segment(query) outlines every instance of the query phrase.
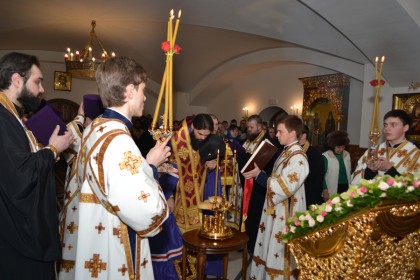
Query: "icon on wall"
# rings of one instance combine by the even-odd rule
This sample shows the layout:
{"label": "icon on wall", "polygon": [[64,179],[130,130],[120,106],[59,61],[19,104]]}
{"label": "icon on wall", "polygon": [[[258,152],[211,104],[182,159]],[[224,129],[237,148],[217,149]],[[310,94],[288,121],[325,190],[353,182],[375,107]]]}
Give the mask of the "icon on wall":
{"label": "icon on wall", "polygon": [[54,90],[71,91],[71,87],[72,79],[71,73],[63,72],[59,71],[55,71],[54,74]]}

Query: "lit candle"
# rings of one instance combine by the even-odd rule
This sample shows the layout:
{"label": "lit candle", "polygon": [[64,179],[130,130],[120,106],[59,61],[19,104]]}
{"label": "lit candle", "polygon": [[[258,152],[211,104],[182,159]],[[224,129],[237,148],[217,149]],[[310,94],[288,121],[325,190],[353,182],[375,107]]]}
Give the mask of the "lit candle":
{"label": "lit candle", "polygon": [[179,10],[178,17],[176,21],[174,33],[172,41],[174,45],[176,40],[176,39],[179,26],[181,14],[181,10]]}
{"label": "lit candle", "polygon": [[173,48],[172,33],[172,23],[174,16],[174,12],[173,8],[170,12],[169,23],[169,31],[168,29],[169,34],[170,35],[168,35],[171,48]]}
{"label": "lit candle", "polygon": [[105,60],[106,58],[105,52],[104,54],[103,52],[101,56],[102,60]]}
{"label": "lit candle", "polygon": [[71,52],[70,57],[70,61],[74,61],[74,56],[73,52]]}
{"label": "lit candle", "polygon": [[376,57],[375,60],[375,77],[377,81],[378,79],[378,66],[377,68],[378,61],[378,57]]}
{"label": "lit candle", "polygon": [[67,48],[67,53],[69,58],[70,56],[71,49],[69,48]]}
{"label": "lit candle", "polygon": [[69,57],[67,53],[64,55],[65,60],[66,62],[69,58]]}
{"label": "lit candle", "polygon": [[92,59],[92,49],[90,46],[88,49],[88,55],[89,59]]}
{"label": "lit candle", "polygon": [[76,60],[78,61],[80,59],[80,55],[79,51],[76,51]]}
{"label": "lit candle", "polygon": [[379,84],[377,85],[381,86],[380,79],[381,81],[382,75],[383,67],[385,59],[385,56],[382,56],[381,61],[380,69],[379,74],[378,82]]}
{"label": "lit candle", "polygon": [[94,56],[92,59],[92,60],[94,63],[96,59],[95,58]]}
{"label": "lit candle", "polygon": [[116,56],[115,52],[112,52],[111,56],[112,54],[112,57],[114,57]]}

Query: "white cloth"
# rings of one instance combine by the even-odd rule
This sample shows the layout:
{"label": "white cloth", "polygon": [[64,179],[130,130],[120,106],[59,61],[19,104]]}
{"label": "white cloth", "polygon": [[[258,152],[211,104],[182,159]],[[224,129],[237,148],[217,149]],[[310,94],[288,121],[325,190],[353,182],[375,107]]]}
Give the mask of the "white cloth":
{"label": "white cloth", "polygon": [[267,184],[267,196],[264,205],[264,210],[262,214],[249,279],[290,279],[290,273],[292,269],[292,260],[290,252],[282,241],[281,236],[282,231],[288,218],[292,216],[297,211],[304,211],[306,208],[304,182],[309,172],[309,166],[306,155],[299,144],[295,143],[286,148],[278,158],[274,166],[272,175],[269,178]]}
{"label": "white cloth", "polygon": [[[409,173],[416,173],[420,172],[420,150],[412,143],[406,140],[396,148],[389,148],[387,142],[382,143],[376,148],[376,153],[379,157],[383,157],[387,158],[391,162],[394,167],[400,174]],[[358,161],[358,164],[352,176],[352,180],[351,184],[356,185],[360,183],[360,179],[364,177],[364,172],[367,167],[368,155],[369,150],[368,149]],[[378,175],[384,175],[384,172],[380,171],[379,170]]]}
{"label": "white cloth", "polygon": [[[76,256],[75,279],[106,279],[110,280],[127,279],[154,279],[149,247],[147,237],[153,236],[159,232],[162,224],[167,218],[169,212],[163,192],[153,176],[153,171],[141,154],[124,123],[118,120],[112,119],[96,118],[85,130],[83,134],[82,143],[77,159],[78,169],[78,182],[81,187],[79,210],[78,240]],[[128,226],[136,232],[135,257],[133,262],[128,234]]]}
{"label": "white cloth", "polygon": [[83,126],[84,117],[78,114],[75,119],[67,125],[67,130],[72,131],[73,133],[73,141],[67,150],[62,153],[68,165],[66,176],[64,191],[65,191],[63,208],[61,210],[59,219],[60,221],[60,240],[62,247],[62,259],[59,264],[59,279],[63,280],[67,279],[70,280],[74,279],[74,269],[77,245],[77,240],[79,205],[79,190],[77,182],[77,166],[76,162],[77,156],[81,142],[82,134],[78,126]]}
{"label": "white cloth", "polygon": [[[325,180],[328,190],[329,196],[337,193],[339,174],[340,166],[339,162],[337,158],[332,150],[329,150],[325,152],[324,151],[323,156],[327,159],[328,165],[325,176]],[[351,183],[351,160],[349,152],[343,150],[343,159],[344,165],[346,170],[347,182]]]}

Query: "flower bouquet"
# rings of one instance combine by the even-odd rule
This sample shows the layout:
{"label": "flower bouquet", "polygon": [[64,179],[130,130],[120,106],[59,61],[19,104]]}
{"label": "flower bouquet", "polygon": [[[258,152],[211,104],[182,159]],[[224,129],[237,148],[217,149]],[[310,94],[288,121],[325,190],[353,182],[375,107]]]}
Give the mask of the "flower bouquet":
{"label": "flower bouquet", "polygon": [[289,218],[282,233],[282,241],[287,242],[294,238],[303,236],[313,231],[336,223],[364,209],[371,208],[387,200],[392,201],[398,200],[407,202],[416,201],[420,201],[420,174],[410,174],[393,177],[388,175],[378,176],[371,180],[366,180],[362,179],[359,185],[351,185],[347,191],[343,193],[333,195],[331,199],[321,205],[311,205],[307,211],[303,212],[297,212],[293,217]]}

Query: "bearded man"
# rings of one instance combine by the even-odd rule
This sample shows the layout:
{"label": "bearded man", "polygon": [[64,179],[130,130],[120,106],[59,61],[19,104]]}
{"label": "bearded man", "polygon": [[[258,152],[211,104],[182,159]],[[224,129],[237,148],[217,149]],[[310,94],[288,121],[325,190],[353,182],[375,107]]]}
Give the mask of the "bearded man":
{"label": "bearded man", "polygon": [[2,226],[0,233],[0,274],[2,279],[55,279],[54,262],[60,259],[61,253],[59,238],[56,202],[56,192],[54,172],[54,163],[59,157],[60,153],[67,149],[73,139],[73,134],[67,130],[64,135],[58,136],[59,126],[57,126],[49,139],[49,144],[44,147],[38,143],[31,131],[27,129],[22,119],[24,113],[34,112],[39,107],[44,89],[42,85],[43,79],[39,61],[35,56],[15,52],[4,55],[0,60],[0,154],[1,158],[0,165],[0,222]]}
{"label": "bearded man", "polygon": [[[243,211],[242,223],[245,227],[245,231],[249,237],[248,246],[247,245],[248,251],[253,254],[256,240],[258,234],[258,230],[266,194],[266,190],[265,186],[259,186],[257,182],[252,179],[243,180],[244,182],[243,204],[242,213]],[[261,117],[257,115],[251,115],[247,121],[247,139],[242,146],[246,152],[238,153],[237,158],[240,171],[260,144],[266,137],[265,132],[263,129],[263,122]],[[275,155],[268,165],[264,169],[268,174],[272,170],[274,162],[278,155]]]}

